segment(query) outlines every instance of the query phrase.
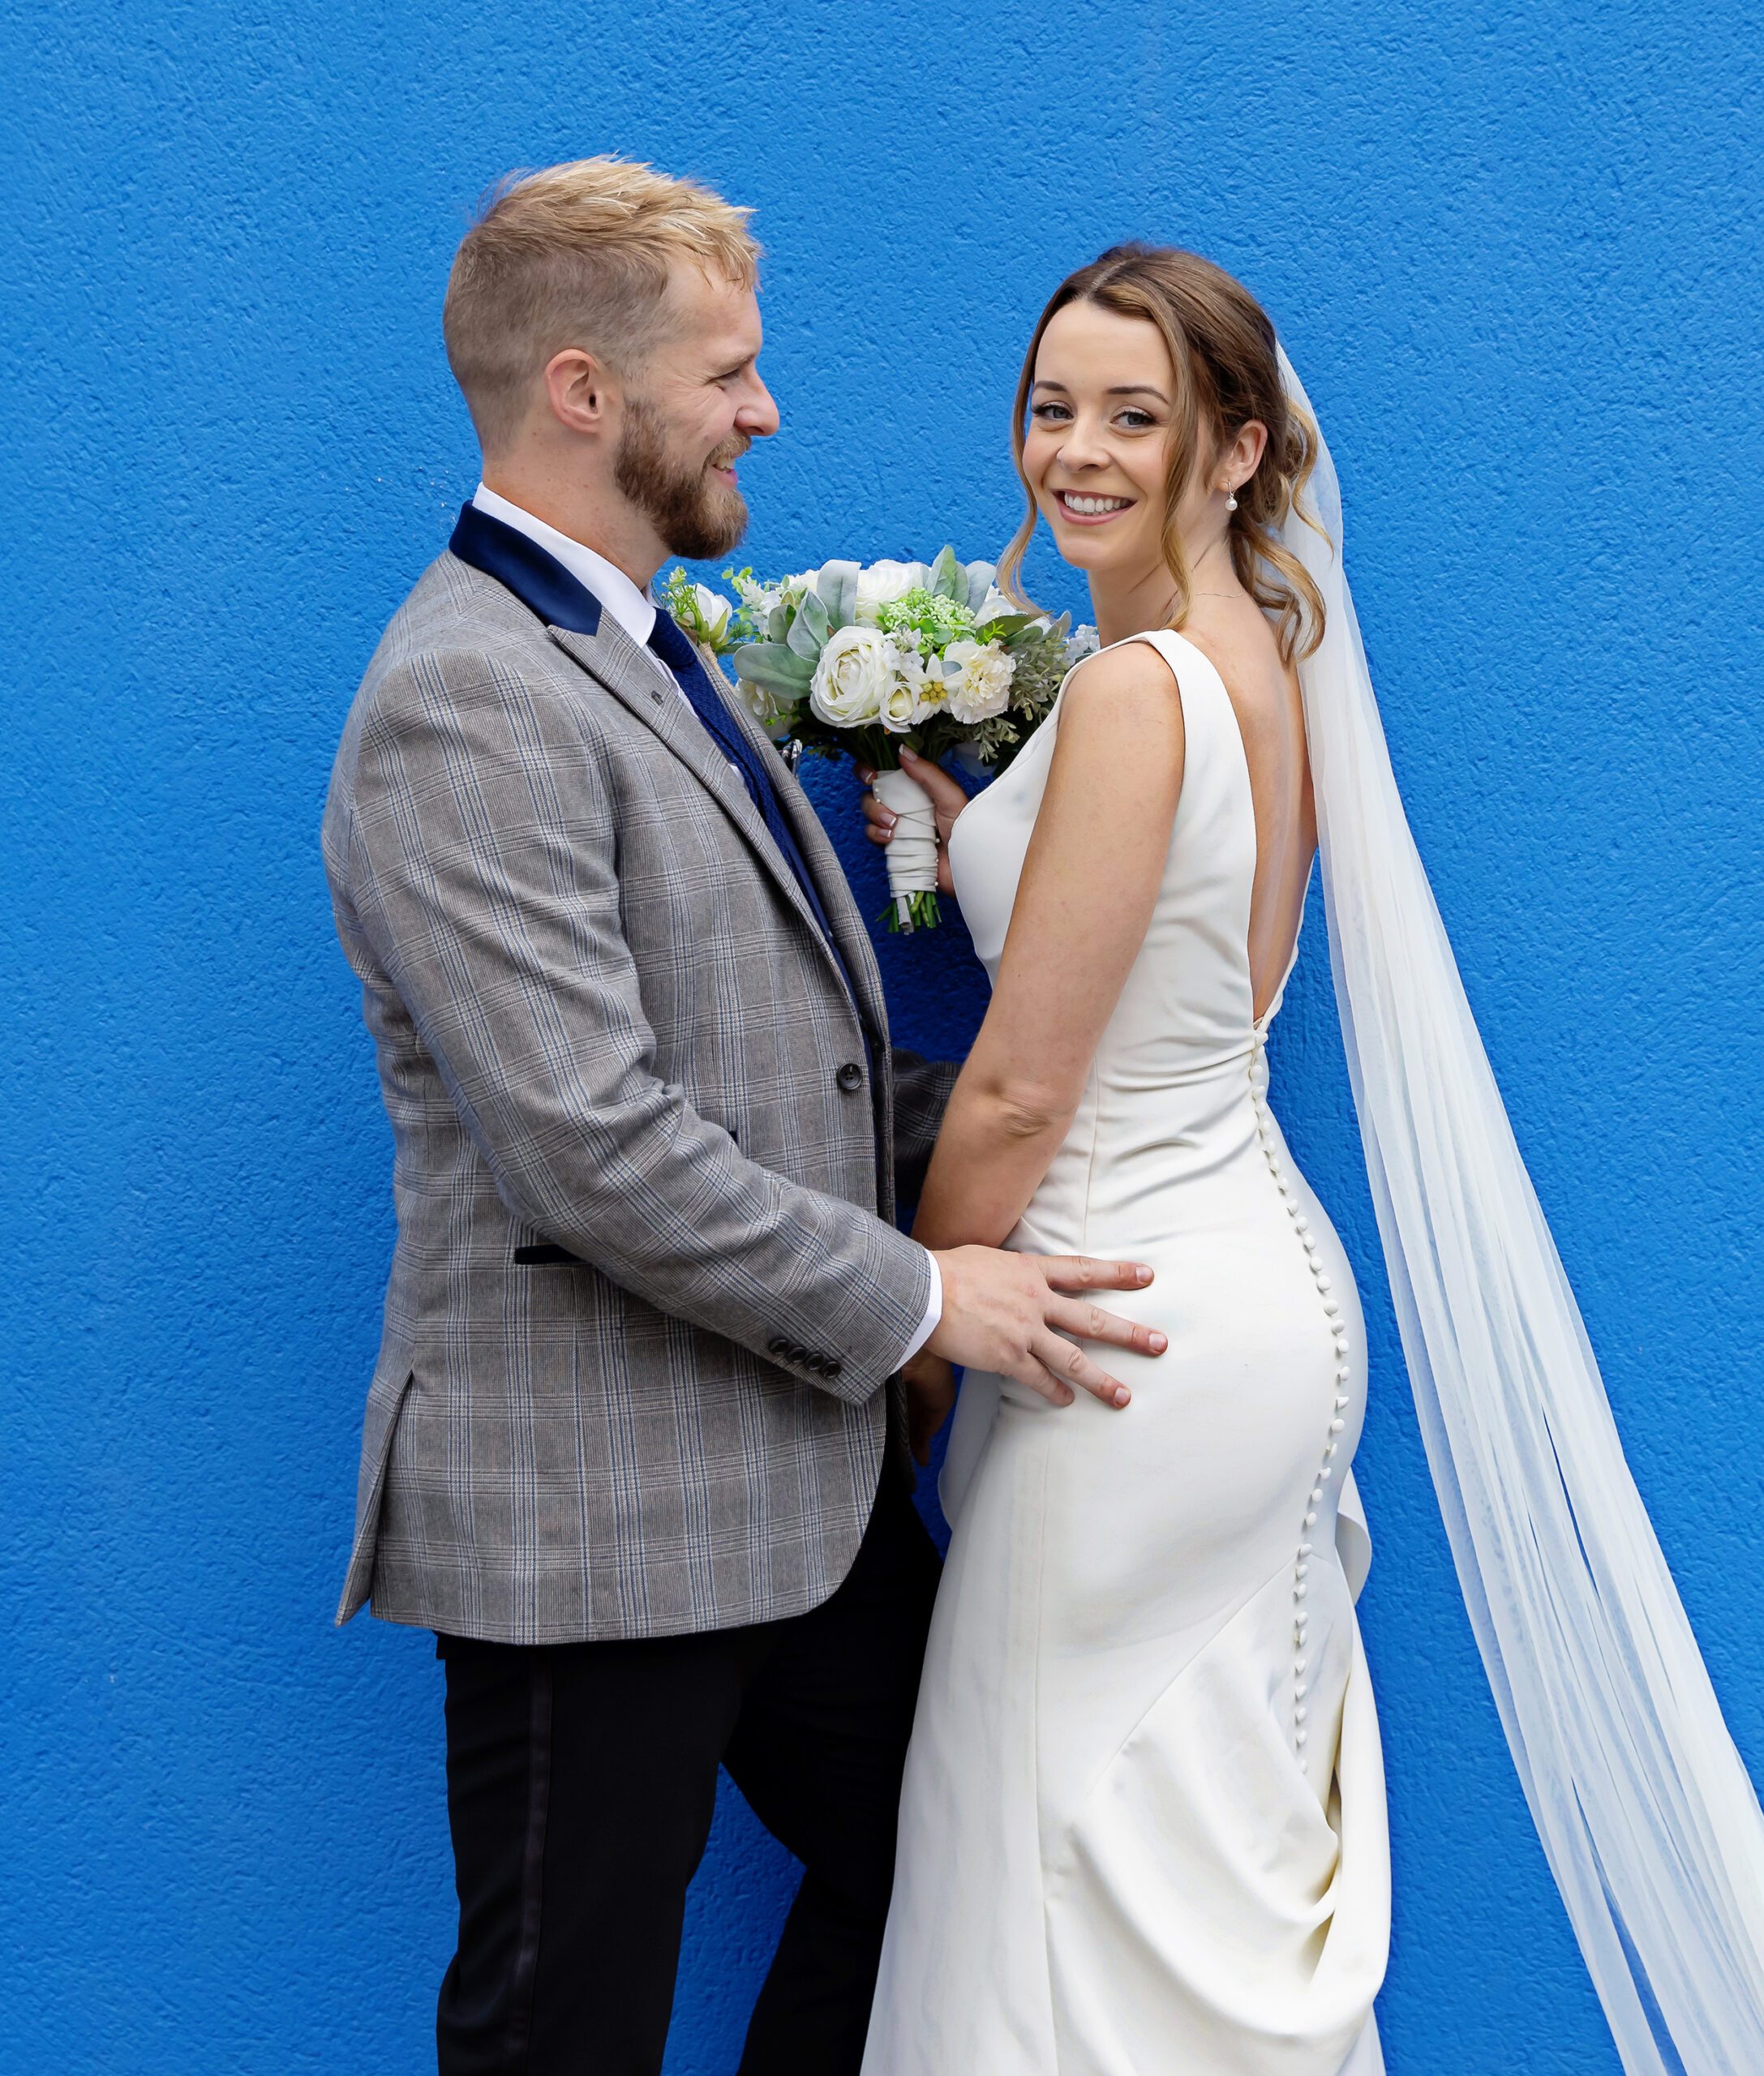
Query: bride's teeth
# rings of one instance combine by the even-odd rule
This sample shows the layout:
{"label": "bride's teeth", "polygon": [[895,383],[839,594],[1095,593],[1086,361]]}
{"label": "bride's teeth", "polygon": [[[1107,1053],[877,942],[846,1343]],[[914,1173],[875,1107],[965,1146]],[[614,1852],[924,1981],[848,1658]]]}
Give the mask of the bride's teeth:
{"label": "bride's teeth", "polygon": [[1069,509],[1081,516],[1094,516],[1125,508],[1128,500],[1118,498],[1080,497],[1067,493],[1063,500]]}

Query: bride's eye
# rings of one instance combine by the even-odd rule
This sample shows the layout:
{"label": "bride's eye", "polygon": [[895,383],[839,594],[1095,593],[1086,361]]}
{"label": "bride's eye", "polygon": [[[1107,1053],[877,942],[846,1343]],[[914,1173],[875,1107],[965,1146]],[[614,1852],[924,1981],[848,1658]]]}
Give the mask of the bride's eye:
{"label": "bride's eye", "polygon": [[1045,401],[1032,407],[1031,417],[1038,422],[1049,423],[1060,422],[1070,418],[1071,414],[1067,405],[1054,401]]}
{"label": "bride's eye", "polygon": [[1152,414],[1137,407],[1127,407],[1118,414],[1118,421],[1127,431],[1136,431],[1151,429],[1157,422]]}

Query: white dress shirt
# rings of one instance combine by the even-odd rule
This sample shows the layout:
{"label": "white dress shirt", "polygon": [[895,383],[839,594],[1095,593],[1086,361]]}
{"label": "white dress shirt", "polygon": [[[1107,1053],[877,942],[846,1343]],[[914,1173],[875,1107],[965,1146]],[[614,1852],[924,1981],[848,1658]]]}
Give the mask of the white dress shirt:
{"label": "white dress shirt", "polygon": [[[475,508],[534,541],[578,580],[640,647],[646,649],[659,611],[655,601],[625,573],[584,544],[564,534],[479,483],[471,500]],[[918,1353],[941,1322],[942,1306],[941,1274],[935,1255],[926,1250],[930,1280],[929,1303],[921,1328],[901,1357],[903,1363]],[[672,671],[656,656],[656,665],[672,680]]]}

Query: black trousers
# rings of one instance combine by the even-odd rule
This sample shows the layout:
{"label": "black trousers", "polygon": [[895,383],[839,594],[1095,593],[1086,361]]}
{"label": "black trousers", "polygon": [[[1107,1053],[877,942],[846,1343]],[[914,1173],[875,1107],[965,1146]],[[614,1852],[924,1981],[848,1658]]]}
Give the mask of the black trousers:
{"label": "black trousers", "polygon": [[939,1560],[897,1469],[888,1466],[854,1568],[829,1600],[808,1615],[751,1628],[669,1638],[529,1649],[444,1636],[449,1803],[460,1907],[458,1949],[442,1984],[436,2021],[440,2076],[655,2076],[661,2069],[674,1992],[686,1889],[705,1848],[721,1762],[767,1829],[803,1863],[805,1874],[751,2018],[740,2076],[856,2076],[861,2060],[892,1881],[898,1794]]}

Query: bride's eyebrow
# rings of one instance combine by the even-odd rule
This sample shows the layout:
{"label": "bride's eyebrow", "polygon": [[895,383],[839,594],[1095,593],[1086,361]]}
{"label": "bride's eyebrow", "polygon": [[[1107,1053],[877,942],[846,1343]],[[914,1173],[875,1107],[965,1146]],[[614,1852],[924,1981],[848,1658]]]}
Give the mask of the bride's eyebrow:
{"label": "bride's eyebrow", "polygon": [[[1109,396],[1145,395],[1155,398],[1160,404],[1168,405],[1169,398],[1159,388],[1150,384],[1111,385],[1104,393]],[[1070,395],[1067,385],[1052,379],[1037,378],[1032,385],[1032,392],[1038,391],[1055,391],[1063,395]]]}

